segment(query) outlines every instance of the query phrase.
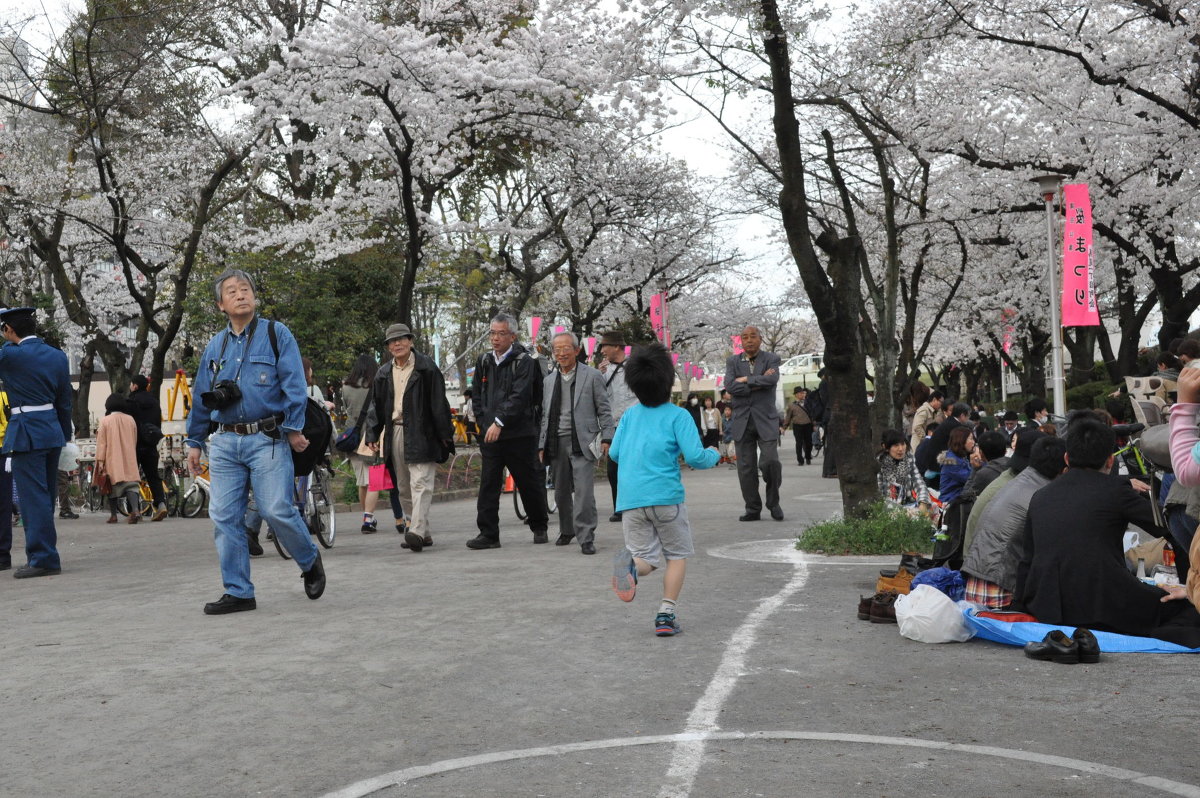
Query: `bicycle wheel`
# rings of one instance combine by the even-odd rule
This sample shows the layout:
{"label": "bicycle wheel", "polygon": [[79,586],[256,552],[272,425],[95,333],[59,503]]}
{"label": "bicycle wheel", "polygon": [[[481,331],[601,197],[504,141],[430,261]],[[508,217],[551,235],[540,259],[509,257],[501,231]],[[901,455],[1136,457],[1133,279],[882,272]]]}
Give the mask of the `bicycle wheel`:
{"label": "bicycle wheel", "polygon": [[527,517],[520,495],[520,492],[515,487],[512,493],[515,513],[519,520],[525,521]]}
{"label": "bicycle wheel", "polygon": [[100,492],[99,488],[95,485],[89,485],[85,494],[85,504],[88,510],[92,512],[97,512],[105,509],[107,497]]}
{"label": "bicycle wheel", "polygon": [[331,490],[332,481],[329,469],[319,464],[314,470],[309,483],[305,509],[305,520],[311,533],[315,535],[322,546],[327,549],[332,547],[336,532],[334,501]]}
{"label": "bicycle wheel", "polygon": [[173,468],[164,469],[160,477],[162,482],[164,502],[167,508],[169,516],[173,517],[180,514],[181,494],[181,485],[179,476]]}
{"label": "bicycle wheel", "polygon": [[193,518],[199,516],[206,506],[208,499],[207,492],[196,482],[194,482],[183,495],[181,505],[181,512],[184,517]]}
{"label": "bicycle wheel", "polygon": [[554,482],[549,470],[547,468],[546,479],[546,501],[548,513],[553,514],[557,512],[557,507]]}
{"label": "bicycle wheel", "polygon": [[274,534],[268,526],[268,536],[272,541],[277,552],[285,560],[290,560],[293,558],[281,543],[278,535]]}

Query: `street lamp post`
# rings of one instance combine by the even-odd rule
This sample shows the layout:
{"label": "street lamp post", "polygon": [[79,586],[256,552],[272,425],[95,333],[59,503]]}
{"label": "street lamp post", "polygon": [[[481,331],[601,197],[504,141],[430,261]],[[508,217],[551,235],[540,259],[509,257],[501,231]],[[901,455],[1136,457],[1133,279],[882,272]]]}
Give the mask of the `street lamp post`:
{"label": "street lamp post", "polygon": [[1054,216],[1054,202],[1064,177],[1055,173],[1033,178],[1045,203],[1048,250],[1047,273],[1050,298],[1050,313],[1053,401],[1055,417],[1062,418],[1066,416],[1066,395],[1062,348],[1062,332],[1060,324],[1060,302],[1055,253]]}

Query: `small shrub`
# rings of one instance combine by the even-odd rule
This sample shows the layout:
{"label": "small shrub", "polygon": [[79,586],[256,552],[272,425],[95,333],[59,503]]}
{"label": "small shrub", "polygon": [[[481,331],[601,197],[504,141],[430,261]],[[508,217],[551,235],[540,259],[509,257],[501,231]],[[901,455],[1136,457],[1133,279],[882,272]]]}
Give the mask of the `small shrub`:
{"label": "small shrub", "polygon": [[905,513],[880,501],[871,506],[864,517],[856,519],[834,518],[810,526],[799,535],[795,548],[803,551],[831,555],[846,555],[899,554],[905,552],[926,552],[930,550],[933,530],[930,522],[922,517],[912,518]]}

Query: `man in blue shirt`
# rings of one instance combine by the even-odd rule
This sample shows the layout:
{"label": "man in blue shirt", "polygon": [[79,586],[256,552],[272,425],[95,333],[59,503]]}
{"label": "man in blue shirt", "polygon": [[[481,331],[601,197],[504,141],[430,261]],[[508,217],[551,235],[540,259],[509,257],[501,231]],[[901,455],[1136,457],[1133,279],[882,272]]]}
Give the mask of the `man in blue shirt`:
{"label": "man in blue shirt", "polygon": [[14,578],[40,577],[61,573],[54,519],[55,489],[60,451],[65,442],[73,437],[68,359],[64,353],[37,337],[33,307],[0,310],[0,333],[8,343],[0,349],[0,379],[5,382],[11,414],[4,438],[3,451],[8,457],[20,501],[24,524],[28,564],[13,571]]}
{"label": "man in blue shirt", "polygon": [[260,513],[301,569],[306,595],[315,601],[324,593],[325,577],[320,555],[293,500],[294,471],[291,451],[303,452],[309,444],[303,433],[308,388],[297,343],[286,326],[257,317],[255,290],[251,277],[242,270],[228,269],[215,280],[216,305],[228,317],[229,325],[205,347],[193,385],[194,403],[188,419],[188,460],[191,473],[200,474],[200,451],[207,441],[212,492],[209,508],[225,591],[220,600],[205,605],[204,614],[222,614],[256,609],[254,587],[250,580],[250,557],[242,524],[251,487]]}

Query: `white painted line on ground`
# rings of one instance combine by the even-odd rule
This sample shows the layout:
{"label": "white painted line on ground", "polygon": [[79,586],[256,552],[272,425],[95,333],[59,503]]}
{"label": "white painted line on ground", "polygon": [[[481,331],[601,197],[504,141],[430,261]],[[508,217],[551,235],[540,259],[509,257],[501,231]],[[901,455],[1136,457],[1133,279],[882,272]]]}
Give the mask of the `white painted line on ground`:
{"label": "white painted line on ground", "polygon": [[1200,786],[1189,784],[1095,762],[1020,750],[903,737],[798,731],[729,731],[698,734],[690,733],[606,739],[491,753],[453,759],[407,768],[364,780],[328,794],[323,798],[358,798],[420,778],[487,764],[599,750],[665,744],[677,744],[695,741],[761,740],[766,741],[781,740],[841,743],[857,746],[870,745],[916,748],[991,757],[1066,769],[1095,775],[1186,798],[1200,798]]}
{"label": "white painted line on ground", "polygon": [[896,567],[898,563],[898,555],[889,557],[885,559],[878,556],[830,556],[807,553],[795,549],[795,538],[747,541],[706,549],[708,555],[726,559],[732,559],[752,562],[818,565]]}
{"label": "white painted line on ground", "polygon": [[[685,726],[685,733],[706,735],[718,729],[717,720],[722,708],[745,669],[747,655],[754,643],[759,627],[792,596],[801,589],[807,580],[808,570],[803,561],[796,563],[793,575],[779,592],[762,600],[734,633],[726,645],[722,661],[704,693],[694,707]],[[665,777],[665,782],[658,792],[658,798],[685,798],[689,795],[704,758],[705,738],[699,737],[678,744]]]}

